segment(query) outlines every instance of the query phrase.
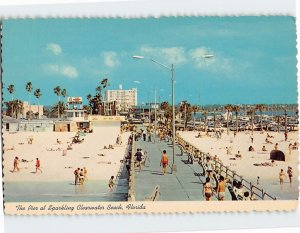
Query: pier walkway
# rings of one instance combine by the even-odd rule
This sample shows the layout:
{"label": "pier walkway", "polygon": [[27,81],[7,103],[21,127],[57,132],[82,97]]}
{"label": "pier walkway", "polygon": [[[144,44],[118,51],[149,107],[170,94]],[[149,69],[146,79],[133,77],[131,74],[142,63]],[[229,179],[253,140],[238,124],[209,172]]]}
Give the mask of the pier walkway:
{"label": "pier walkway", "polygon": [[[195,176],[195,173],[203,173],[202,167],[198,163],[190,164],[186,164],[187,156],[185,155],[181,156],[181,151],[176,145],[175,155],[175,163],[177,166],[177,170],[171,175],[172,157],[172,144],[165,141],[161,142],[156,138],[156,143],[145,141],[141,138],[136,143],[136,148],[141,148],[142,150],[147,152],[147,158],[145,162],[145,166],[142,166],[142,170],[140,173],[138,167],[135,168],[135,201],[142,201],[151,196],[155,186],[159,185],[160,189],[160,194],[159,201],[197,201],[204,200],[202,193],[203,182],[205,178],[202,176]],[[166,175],[162,175],[162,168],[160,165],[161,156],[163,150],[166,150],[169,158],[169,164]]]}

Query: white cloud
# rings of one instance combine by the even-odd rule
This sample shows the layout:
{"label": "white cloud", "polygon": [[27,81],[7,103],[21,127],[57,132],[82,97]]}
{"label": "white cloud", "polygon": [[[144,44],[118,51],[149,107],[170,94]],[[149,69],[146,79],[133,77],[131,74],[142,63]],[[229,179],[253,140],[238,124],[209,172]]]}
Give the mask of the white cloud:
{"label": "white cloud", "polygon": [[168,65],[172,64],[176,65],[180,65],[186,63],[187,60],[185,54],[185,49],[182,47],[157,47],[145,46],[145,45],[140,47],[140,54],[154,59],[157,60],[162,63]]}
{"label": "white cloud", "polygon": [[136,80],[132,82],[135,82],[133,83],[140,84],[141,82]]}
{"label": "white cloud", "polygon": [[68,78],[73,79],[78,77],[78,73],[77,69],[73,66],[67,65],[48,64],[46,65],[44,65],[45,70],[48,74],[49,73],[56,75],[64,76]]}
{"label": "white cloud", "polygon": [[49,43],[51,44],[47,44],[47,46],[46,50],[47,50],[51,51],[54,55],[58,55],[62,53],[62,50],[60,45],[55,43]]}
{"label": "white cloud", "polygon": [[112,68],[120,64],[119,63],[119,62],[117,53],[112,51],[106,51],[108,52],[103,52],[102,55],[105,65]]}
{"label": "white cloud", "polygon": [[74,78],[78,77],[78,72],[76,68],[72,66],[62,66],[61,69],[61,74],[65,76],[70,78]]}
{"label": "white cloud", "polygon": [[[214,51],[204,47],[200,47],[200,48],[193,49],[189,51],[189,55],[192,60],[193,61],[196,68],[210,71],[216,73],[221,73],[227,75],[234,75],[239,67],[236,66],[238,66],[237,62],[234,66],[234,63],[232,59],[225,57],[220,54],[215,54]],[[210,54],[215,55],[211,58],[205,58],[202,56],[208,55],[212,55]]]}

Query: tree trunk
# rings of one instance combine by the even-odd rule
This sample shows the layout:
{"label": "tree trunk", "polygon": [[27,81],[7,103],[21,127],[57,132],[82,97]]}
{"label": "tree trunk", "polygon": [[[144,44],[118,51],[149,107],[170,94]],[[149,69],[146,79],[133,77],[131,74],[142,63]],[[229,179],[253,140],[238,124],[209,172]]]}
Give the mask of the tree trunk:
{"label": "tree trunk", "polygon": [[287,110],[285,110],[285,132],[287,132]]}
{"label": "tree trunk", "polygon": [[214,112],[214,132],[216,132],[216,122],[215,109]]}
{"label": "tree trunk", "polygon": [[229,135],[229,109],[227,112],[227,135]]}
{"label": "tree trunk", "polygon": [[236,134],[238,131],[238,112],[236,112]]}
{"label": "tree trunk", "polygon": [[263,127],[262,118],[262,111],[260,111],[260,119],[261,131],[263,131]]}
{"label": "tree trunk", "polygon": [[251,111],[251,126],[252,134],[253,136],[254,128],[253,123],[254,125],[253,120],[253,111]]}

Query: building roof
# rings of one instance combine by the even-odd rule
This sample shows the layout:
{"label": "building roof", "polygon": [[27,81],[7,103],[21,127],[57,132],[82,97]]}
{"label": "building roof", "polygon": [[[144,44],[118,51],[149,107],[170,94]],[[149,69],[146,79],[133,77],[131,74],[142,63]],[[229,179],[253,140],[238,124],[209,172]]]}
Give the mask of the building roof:
{"label": "building roof", "polygon": [[19,123],[19,120],[9,116],[3,115],[2,116],[2,122],[5,123]]}

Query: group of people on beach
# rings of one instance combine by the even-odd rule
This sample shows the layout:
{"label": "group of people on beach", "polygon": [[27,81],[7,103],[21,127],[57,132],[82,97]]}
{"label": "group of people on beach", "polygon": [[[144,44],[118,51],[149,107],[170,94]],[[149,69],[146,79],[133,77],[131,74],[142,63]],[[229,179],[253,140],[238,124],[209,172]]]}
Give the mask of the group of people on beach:
{"label": "group of people on beach", "polygon": [[[283,169],[281,169],[279,173],[279,181],[282,188],[282,186],[284,182],[285,177],[286,179],[286,175]],[[290,185],[292,183],[293,171],[292,167],[288,166],[287,172],[289,180]]]}
{"label": "group of people on beach", "polygon": [[84,168],[78,168],[74,171],[75,181],[75,185],[83,185],[85,182],[86,181],[88,180],[87,175],[88,172],[86,167],[82,167]]}
{"label": "group of people on beach", "polygon": [[[12,172],[14,173],[15,172],[19,172],[20,170],[19,163],[20,165],[20,160],[18,156],[17,155],[14,159],[13,164],[13,168]],[[41,167],[41,163],[39,159],[40,158],[36,158],[35,171],[36,175],[37,174],[39,170],[40,172],[41,174],[42,172]],[[23,159],[21,159],[21,162],[32,162],[32,160],[30,161]]]}

